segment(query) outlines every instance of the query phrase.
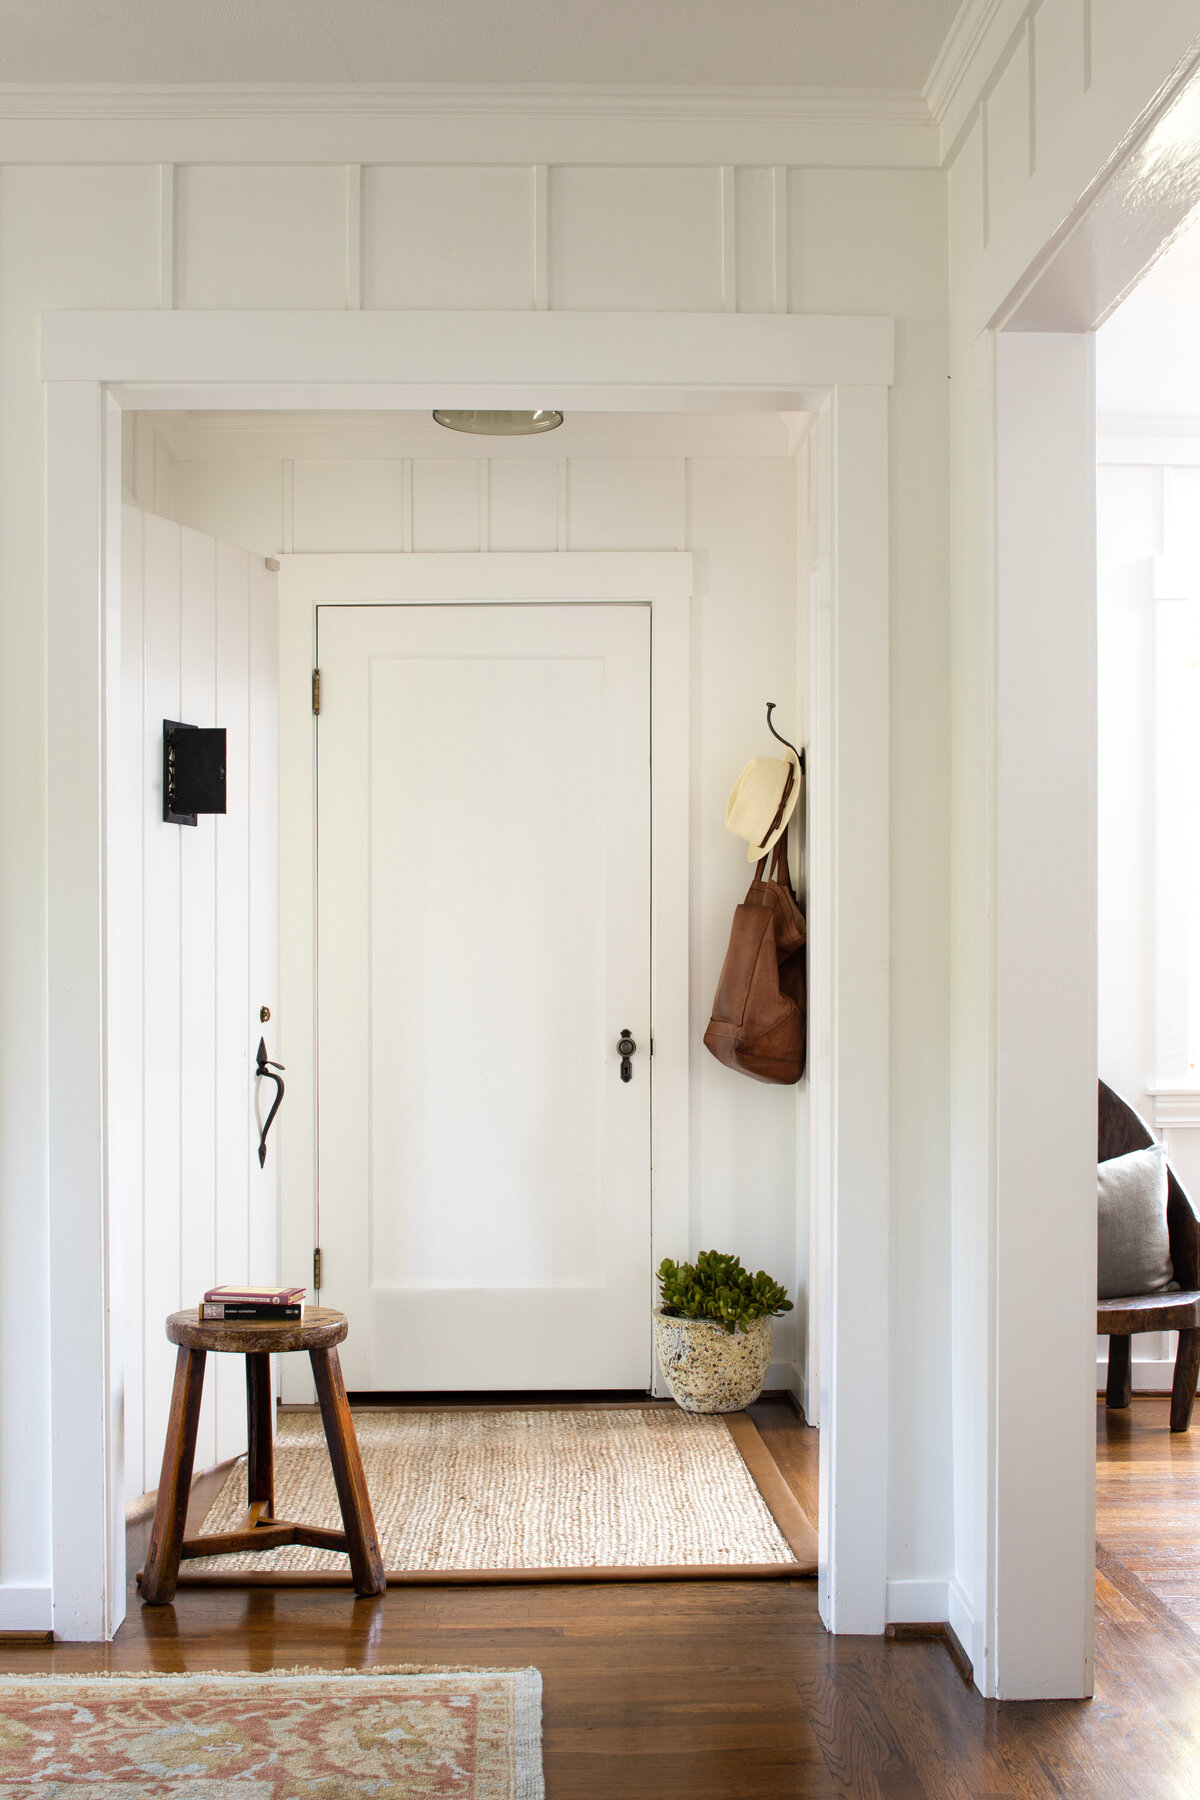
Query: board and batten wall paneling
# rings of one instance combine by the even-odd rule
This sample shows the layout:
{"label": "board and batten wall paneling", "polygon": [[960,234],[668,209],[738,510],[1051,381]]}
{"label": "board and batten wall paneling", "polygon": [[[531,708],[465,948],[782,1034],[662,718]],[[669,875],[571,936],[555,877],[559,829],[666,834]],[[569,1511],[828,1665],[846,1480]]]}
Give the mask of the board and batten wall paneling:
{"label": "board and batten wall paneling", "polygon": [[296,551],[331,551],[345,548],[347,536],[362,550],[396,551],[404,548],[406,532],[404,472],[400,462],[365,460],[350,461],[294,461],[292,483],[293,530],[291,548]]}
{"label": "board and batten wall paneling", "polygon": [[1033,51],[1033,137],[1035,166],[1050,155],[1069,115],[1084,95],[1087,68],[1085,11],[1079,0],[1043,0],[1030,19]]}
{"label": "board and batten wall paneling", "polygon": [[533,168],[380,166],[363,170],[363,305],[378,308],[527,310],[535,306],[535,229],[536,175]]}
{"label": "board and batten wall paneling", "polygon": [[722,311],[725,302],[721,177],[719,169],[558,167],[549,172],[550,305],[556,309],[613,310]]}
{"label": "board and batten wall paneling", "polygon": [[479,550],[482,546],[482,528],[479,467],[476,459],[447,456],[441,459],[425,457],[413,460],[411,469],[412,549],[419,551],[442,550]]}
{"label": "board and batten wall paneling", "polygon": [[[179,1263],[182,1305],[217,1280],[216,1246],[212,1226],[213,1196],[218,1193],[214,1123],[217,1118],[218,1044],[217,1021],[210,990],[211,972],[217,968],[217,837],[226,821],[205,818],[195,829],[164,826],[149,816],[146,827],[178,842],[181,866],[178,927],[180,948]],[[179,533],[180,721],[208,727],[223,722],[217,700],[214,672],[218,634],[217,603],[218,579],[216,541],[189,529]],[[205,1386],[197,1450],[206,1460],[217,1461],[217,1382],[211,1372]],[[155,721],[147,718],[147,739],[152,737]],[[147,1290],[147,1307],[153,1305],[153,1291]]]}
{"label": "board and batten wall paneling", "polygon": [[[155,755],[163,718],[181,719],[180,647],[180,528],[149,515],[145,519],[143,630],[145,665],[142,768],[143,904],[136,944],[142,959],[143,1017],[143,1171],[141,1228],[144,1246],[142,1305],[145,1313],[143,1488],[154,1485],[152,1447],[165,1441],[174,1353],[162,1331],[162,1317],[181,1306],[181,1118],[182,1102],[181,927],[182,830],[163,825],[161,753]],[[197,1449],[200,1457],[211,1450],[211,1440]],[[125,524],[127,533],[136,528],[136,520]]]}
{"label": "board and batten wall paneling", "polygon": [[[119,1055],[120,1130],[114,1142],[114,1186],[123,1207],[126,1497],[155,1486],[166,1428],[175,1357],[162,1329],[166,1313],[197,1301],[214,1280],[270,1280],[275,1274],[277,1196],[274,1154],[258,1169],[253,1072],[259,1005],[276,1002],[276,700],[277,611],[274,579],[259,556],[127,505],[123,511],[121,833],[128,865],[121,873],[115,980],[122,1024]],[[162,719],[227,728],[228,811],[185,828],[162,821]],[[198,1438],[197,1467],[210,1466],[244,1448],[244,1384],[238,1359],[212,1358]]]}
{"label": "board and batten wall paneling", "polygon": [[559,510],[560,476],[565,475],[565,469],[559,459],[549,456],[536,460],[490,458],[488,473],[488,544],[491,551],[552,551],[559,548]]}
{"label": "board and batten wall paneling", "polygon": [[177,169],[175,197],[175,305],[185,308],[342,308],[348,306],[348,221],[345,170],[338,166],[190,166]]}
{"label": "board and batten wall paneling", "polygon": [[[45,401],[34,358],[40,315],[63,308],[282,306],[291,310],[381,304],[393,293],[416,305],[435,277],[466,306],[781,311],[810,309],[819,272],[832,289],[849,269],[857,296],[849,311],[889,311],[894,260],[875,251],[878,172],[914,157],[936,188],[926,125],[620,118],[456,120],[370,113],[324,119],[264,114],[216,120],[185,117],[178,117],[9,121],[3,132],[17,160],[0,170],[0,303],[10,327],[0,344],[6,399],[0,447],[0,573],[8,595],[0,796],[7,854],[0,872],[3,981],[15,1050],[3,1072],[4,1281],[0,1311],[0,1580],[48,1583],[52,1572],[43,1498],[12,1471],[46,1467],[49,1423],[37,1377],[9,1378],[45,1318],[48,1266],[44,1213],[28,1197],[45,1195],[45,1042],[44,473],[39,454]],[[421,479],[427,439],[400,474],[402,547],[567,548],[571,474],[561,449],[535,474],[491,460],[485,485],[476,466],[448,493]],[[155,491],[138,490],[140,503],[214,536],[272,556],[292,545],[284,458],[242,458],[239,467],[169,458],[155,449]],[[934,605],[942,589],[908,552],[912,541],[940,542],[941,516],[922,483],[929,442],[922,414],[894,411],[894,478],[907,484],[891,515],[903,537],[894,590]],[[945,269],[925,251],[924,196],[901,182],[891,194],[899,240],[910,208],[914,232],[897,256],[924,321],[945,298]],[[789,198],[807,163],[846,170],[836,231],[805,255]],[[675,548],[683,515],[702,579],[708,536],[731,529],[730,520],[702,517],[688,491],[697,465],[657,491],[656,540]],[[753,751],[763,747],[761,679],[731,659],[722,704]],[[892,894],[910,919],[923,916],[937,873],[899,839]],[[489,203],[506,219],[505,250],[473,263],[468,226]],[[695,790],[694,806],[722,815],[732,774],[716,760]],[[936,627],[908,714],[936,687],[941,649]],[[701,595],[703,606],[735,618],[746,597],[739,583]],[[944,1297],[920,1272],[927,1337],[937,1340]],[[412,227],[425,260],[406,259],[394,236],[398,217]],[[933,1459],[919,1476],[935,1517],[943,1466]],[[298,463],[337,460],[312,443],[287,452]],[[428,180],[376,173],[420,166],[454,171]],[[909,1216],[925,1219],[925,1176],[909,1190]],[[926,1157],[944,1160],[945,1121],[932,1127]],[[703,636],[694,641],[694,680],[715,649]],[[698,1020],[712,1004],[698,973],[691,1003]],[[701,1184],[695,1198],[702,1233],[714,1190]],[[901,309],[898,342],[904,360],[912,319]],[[780,718],[797,697],[777,678]],[[769,1261],[791,1266],[789,1244],[778,1244]],[[907,1043],[909,1064],[938,1051]],[[743,879],[734,844],[729,893]],[[613,547],[623,548],[620,516],[612,516]],[[454,216],[436,220],[435,189]],[[653,448],[630,441],[629,456],[652,457]],[[532,298],[516,297],[531,268]],[[757,1196],[739,1197],[754,1219]],[[295,531],[306,529],[303,494]]]}
{"label": "board and batten wall paneling", "polygon": [[171,470],[169,515],[178,521],[267,556],[276,554],[284,543],[284,471],[282,462],[239,462],[235,473],[212,462],[175,460]]}

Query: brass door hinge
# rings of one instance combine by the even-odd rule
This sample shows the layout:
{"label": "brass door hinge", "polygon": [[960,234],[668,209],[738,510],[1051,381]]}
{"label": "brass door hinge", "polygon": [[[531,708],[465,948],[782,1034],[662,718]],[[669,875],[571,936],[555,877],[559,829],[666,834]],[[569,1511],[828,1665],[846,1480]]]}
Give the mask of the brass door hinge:
{"label": "brass door hinge", "polygon": [[321,674],[319,668],[314,668],[312,672],[312,711],[314,715],[319,715],[321,708]]}
{"label": "brass door hinge", "polygon": [[322,1253],[320,1247],[314,1249],[313,1264],[313,1284],[314,1292],[319,1292],[322,1285]]}

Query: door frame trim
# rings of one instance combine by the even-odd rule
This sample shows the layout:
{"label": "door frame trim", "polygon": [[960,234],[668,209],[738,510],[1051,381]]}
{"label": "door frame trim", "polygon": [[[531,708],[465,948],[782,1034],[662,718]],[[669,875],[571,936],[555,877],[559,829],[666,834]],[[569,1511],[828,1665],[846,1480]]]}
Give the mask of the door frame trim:
{"label": "door frame trim", "polygon": [[[291,1129],[280,1134],[280,1267],[294,1271],[310,1267],[317,1223],[316,789],[318,724],[310,703],[310,673],[317,663],[317,606],[358,605],[644,603],[650,608],[651,742],[651,1261],[647,1284],[648,1302],[654,1301],[653,1272],[663,1257],[689,1251],[689,933],[680,927],[680,896],[687,896],[690,851],[689,676],[692,552],[362,552],[280,555],[280,891],[290,895],[280,941],[280,1055],[288,1070]],[[311,1384],[299,1358],[283,1360],[284,1401],[311,1400]]]}
{"label": "door frame trim", "polygon": [[[820,1517],[821,1613],[832,1630],[881,1633],[884,1621],[888,1531],[885,1466],[889,1401],[887,1253],[890,1088],[878,1055],[888,1026],[869,1009],[890,968],[886,905],[891,844],[875,749],[887,743],[889,702],[886,662],[890,585],[887,514],[888,390],[893,378],[893,320],[826,315],[294,312],[50,312],[41,317],[41,375],[46,388],[47,848],[47,1029],[55,1060],[48,1104],[50,1507],[47,1542],[53,1627],[59,1638],[90,1642],[112,1636],[125,1613],[118,1259],[120,1171],[109,1167],[107,1071],[110,1039],[108,754],[121,718],[116,682],[120,605],[120,414],[122,407],[279,409],[412,408],[440,381],[438,404],[473,406],[587,405],[606,411],[829,411],[829,528],[812,603],[828,609],[830,659],[814,671],[811,786],[825,785],[830,891],[827,1007],[811,1036],[809,1092],[825,1095],[826,1145],[811,1198],[817,1238],[816,1303],[832,1329],[822,1377],[821,1465],[828,1464],[831,1504]],[[849,1252],[862,1227],[876,1232],[866,1277]],[[842,875],[864,880],[873,902],[858,906]],[[868,1483],[857,1485],[862,1443],[875,1445]],[[845,1238],[847,1255],[835,1254],[827,1221]],[[871,728],[860,742],[852,726],[865,717]]]}

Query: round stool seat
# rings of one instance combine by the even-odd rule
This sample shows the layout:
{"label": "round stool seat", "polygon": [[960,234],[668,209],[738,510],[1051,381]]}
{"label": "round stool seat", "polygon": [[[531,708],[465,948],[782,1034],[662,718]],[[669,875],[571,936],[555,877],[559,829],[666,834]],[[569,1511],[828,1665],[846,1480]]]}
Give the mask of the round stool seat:
{"label": "round stool seat", "polygon": [[253,1354],[332,1349],[347,1337],[348,1324],[347,1315],[333,1308],[306,1307],[300,1320],[263,1321],[255,1320],[201,1321],[195,1308],[168,1315],[165,1334],[172,1343],[193,1350]]}

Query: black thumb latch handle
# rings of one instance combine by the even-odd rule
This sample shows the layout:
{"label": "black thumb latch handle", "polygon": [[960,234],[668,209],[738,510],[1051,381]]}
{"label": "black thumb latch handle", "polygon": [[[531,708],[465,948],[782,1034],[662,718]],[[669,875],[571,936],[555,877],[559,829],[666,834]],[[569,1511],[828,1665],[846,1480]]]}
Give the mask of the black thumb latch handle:
{"label": "black thumb latch handle", "polygon": [[284,1097],[285,1085],[280,1075],[273,1072],[285,1066],[269,1061],[264,1039],[260,1038],[256,1061],[256,1073],[259,1078],[266,1077],[276,1083],[277,1091],[273,1102],[262,1127],[258,1152],[260,1167],[265,1165],[267,1136]]}

